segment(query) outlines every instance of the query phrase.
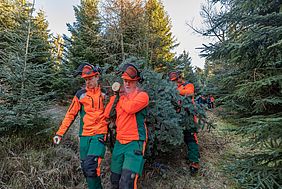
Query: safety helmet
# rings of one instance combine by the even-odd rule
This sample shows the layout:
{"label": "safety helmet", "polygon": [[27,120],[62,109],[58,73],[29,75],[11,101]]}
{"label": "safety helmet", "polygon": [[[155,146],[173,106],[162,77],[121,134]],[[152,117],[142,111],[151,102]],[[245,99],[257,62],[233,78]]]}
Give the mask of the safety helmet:
{"label": "safety helmet", "polygon": [[129,80],[136,81],[140,80],[140,73],[138,69],[132,64],[128,63],[124,65],[121,70],[122,72],[122,76],[120,76],[124,79]]}
{"label": "safety helmet", "polygon": [[177,80],[180,76],[180,72],[178,71],[172,71],[170,72],[169,72],[168,76],[171,81],[173,81]]}
{"label": "safety helmet", "polygon": [[95,67],[92,67],[88,65],[85,65],[82,70],[81,78],[82,76],[82,78],[86,78],[94,76],[99,74],[99,73]]}
{"label": "safety helmet", "polygon": [[81,74],[82,79],[83,78],[86,78],[101,74],[101,70],[98,66],[94,66],[88,63],[82,63],[77,69],[74,74],[74,76],[78,76],[77,75]]}

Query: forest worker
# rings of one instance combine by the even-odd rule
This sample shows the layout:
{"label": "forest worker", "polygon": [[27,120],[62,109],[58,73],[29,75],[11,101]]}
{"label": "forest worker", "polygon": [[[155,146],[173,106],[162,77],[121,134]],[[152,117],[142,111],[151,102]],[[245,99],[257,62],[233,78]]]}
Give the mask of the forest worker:
{"label": "forest worker", "polygon": [[[110,101],[105,110],[105,117],[109,118],[111,110],[115,107],[116,112],[116,140],[112,154],[111,167],[111,179],[112,189],[137,189],[137,180],[139,176],[141,176],[144,164],[144,154],[147,138],[147,129],[145,124],[146,108],[149,102],[149,97],[147,93],[139,89],[137,85],[140,79],[140,73],[136,67],[132,64],[125,64],[122,69],[122,73],[123,85],[118,94],[111,97]],[[117,97],[118,101],[114,107],[113,105]]]}
{"label": "forest worker", "polygon": [[80,127],[79,131],[80,147],[80,153],[81,165],[83,173],[86,178],[87,183],[89,189],[100,189],[102,188],[100,176],[100,168],[101,160],[104,156],[105,152],[105,145],[104,143],[107,131],[107,123],[104,117],[104,108],[103,104],[104,96],[101,92],[98,82],[100,75],[100,69],[89,64],[83,64],[77,69],[79,70],[76,75],[81,74],[81,77],[85,80],[86,88],[79,90],[74,97],[70,106],[65,116],[59,129],[53,139],[54,144],[59,144],[65,134],[70,126],[74,121],[79,111],[80,114]]}
{"label": "forest worker", "polygon": [[215,107],[214,101],[216,100],[214,98],[211,94],[210,97],[211,108],[214,109]]}
{"label": "forest worker", "polygon": [[[197,129],[194,125],[188,127],[192,129],[188,129],[184,130],[184,141],[187,146],[188,155],[188,159],[190,166],[191,175],[193,176],[198,172],[199,166],[199,158],[200,158],[198,141],[197,136]],[[177,88],[181,96],[186,96],[190,98],[191,98],[193,105],[194,103],[194,87],[193,83],[188,82],[184,82],[184,81],[181,76],[181,73],[177,71],[174,71],[169,73],[169,79],[177,84]],[[197,120],[196,116],[194,114],[193,120],[193,124],[195,124]],[[185,110],[189,112],[188,108],[185,108]],[[192,114],[187,114],[190,115]]]}

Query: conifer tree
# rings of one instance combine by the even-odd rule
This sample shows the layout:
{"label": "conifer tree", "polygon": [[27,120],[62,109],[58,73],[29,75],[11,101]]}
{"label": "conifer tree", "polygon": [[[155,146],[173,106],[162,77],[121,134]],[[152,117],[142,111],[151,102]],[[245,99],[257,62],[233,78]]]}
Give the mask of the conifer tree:
{"label": "conifer tree", "polygon": [[164,9],[164,7],[159,0],[147,0],[145,7],[145,17],[147,24],[147,32],[148,32],[146,37],[147,41],[148,53],[148,59],[152,67],[158,69],[162,69],[165,65],[166,62],[171,62],[175,54],[170,51],[179,44],[176,44],[176,40],[171,31],[172,26],[171,21]]}
{"label": "conifer tree", "polygon": [[62,35],[58,34],[56,36],[52,36],[51,49],[52,55],[54,62],[54,69],[59,69],[59,65],[66,62],[65,43],[63,38]]}
{"label": "conifer tree", "polygon": [[228,25],[229,27],[225,41],[205,46],[208,59],[215,63],[219,62],[224,70],[218,77],[217,84],[221,92],[222,100],[225,110],[231,113],[231,117],[234,123],[239,126],[237,132],[243,135],[246,140],[245,144],[248,149],[245,154],[237,154],[236,164],[232,168],[237,179],[245,188],[282,188],[282,181],[281,163],[282,151],[281,140],[282,132],[281,121],[282,113],[282,97],[281,93],[282,85],[281,43],[282,37],[282,22],[281,1],[270,0],[266,1],[257,0],[253,1],[248,0],[244,1],[234,0],[236,1],[221,1],[230,4],[230,10],[216,18],[213,27],[216,28],[224,24]]}
{"label": "conifer tree", "polygon": [[[54,40],[54,44],[57,49],[52,50],[54,51],[57,57],[54,61],[56,62],[55,79],[53,86],[57,93],[57,97],[60,99],[64,98],[65,101],[65,95],[73,95],[78,89],[81,85],[79,79],[72,77],[74,71],[80,64],[85,62],[90,63],[94,65],[103,65],[105,61],[105,51],[102,44],[101,31],[101,23],[99,15],[98,5],[99,1],[97,0],[81,0],[79,5],[74,7],[76,21],[72,24],[68,23],[67,26],[72,36],[69,37],[65,35],[61,39],[59,38]],[[62,60],[58,60],[58,55],[61,56]],[[60,39],[61,43],[63,40],[63,44],[58,43]],[[60,49],[56,46],[60,44]]]}
{"label": "conifer tree", "polygon": [[144,11],[143,4],[141,0],[134,1],[130,0],[107,0],[103,5],[103,19],[105,31],[104,34],[104,44],[107,50],[108,54],[108,60],[113,64],[117,66],[128,57],[133,56],[142,58],[146,56],[146,44],[145,42],[146,26],[144,18]]}
{"label": "conifer tree", "polygon": [[[131,63],[135,65],[139,70],[142,70],[142,77],[144,80],[140,86],[142,90],[145,90],[149,95],[150,101],[147,114],[146,123],[148,130],[148,143],[147,152],[148,158],[152,159],[165,152],[169,153],[176,149],[175,148],[180,146],[183,142],[183,126],[179,123],[181,122],[182,114],[177,114],[174,108],[173,102],[177,102],[179,96],[174,83],[170,82],[165,75],[156,72],[151,69],[153,68],[146,67],[147,63],[143,60],[135,57],[128,57],[123,63],[119,65],[120,69],[125,63]],[[103,75],[104,80],[111,84],[113,81],[117,81],[122,82],[116,74],[109,73]]]}
{"label": "conifer tree", "polygon": [[171,32],[171,23],[169,17],[165,12],[163,6],[160,2],[155,0],[144,3],[142,0],[135,1],[127,0],[108,0],[103,5],[103,18],[105,30],[104,36],[106,45],[108,50],[108,55],[112,61],[116,61],[115,65],[119,65],[120,62],[131,56],[133,56],[148,60],[148,62],[152,68],[161,69],[160,71],[164,71],[165,63],[172,61],[174,54],[170,51],[178,44],[175,44],[175,40]]}
{"label": "conifer tree", "polygon": [[[190,129],[193,127],[202,127],[205,116],[203,108],[197,105],[193,105],[190,98],[187,98],[180,96],[175,84],[169,80],[166,74],[162,73],[158,73],[148,66],[145,60],[139,59],[135,57],[130,57],[123,62],[119,67],[126,63],[133,63],[138,69],[142,71],[141,75],[144,80],[139,87],[144,90],[149,94],[150,102],[147,110],[146,123],[148,130],[148,143],[147,152],[148,158],[153,159],[165,153],[171,153],[183,144],[183,129]],[[104,82],[111,84],[115,81],[122,82],[116,74],[112,73],[103,74]],[[179,114],[176,111],[176,107],[179,100],[183,101],[183,107],[188,108],[191,114],[187,116],[187,111],[182,110]],[[194,113],[198,115],[199,121],[198,123],[194,124],[193,117]]]}
{"label": "conifer tree", "polygon": [[73,75],[73,70],[74,72],[73,66],[68,61],[68,54],[66,42],[62,36],[58,34],[57,36],[52,36],[51,46],[52,62],[52,68],[53,78],[51,86],[52,89],[56,95],[55,96],[56,100],[65,101],[75,93],[77,89],[78,88],[73,86],[79,86],[79,81],[74,78]]}
{"label": "conifer tree", "polygon": [[32,40],[30,40],[30,48],[35,51],[33,58],[30,61],[38,65],[44,65],[46,70],[45,75],[46,73],[46,80],[42,80],[41,83],[41,90],[43,90],[47,93],[51,92],[53,90],[52,87],[52,81],[54,80],[53,73],[53,66],[51,60],[51,44],[48,40],[52,37],[49,33],[48,24],[47,20],[45,19],[45,15],[44,11],[40,10],[39,10],[32,20],[34,27],[33,31],[31,33]]}
{"label": "conifer tree", "polygon": [[184,80],[188,81],[194,84],[196,89],[197,88],[199,87],[198,81],[199,82],[196,75],[194,71],[194,69],[192,65],[192,59],[189,55],[189,52],[186,52],[184,49],[183,53],[174,58],[172,63],[170,64],[174,65],[174,69],[180,71],[182,71],[181,72],[183,76]]}
{"label": "conifer tree", "polygon": [[16,11],[15,7],[16,5],[15,3],[9,0],[0,0],[0,13],[1,11],[0,17],[1,21],[2,21],[0,26],[2,30],[14,27],[16,25],[14,12]]}
{"label": "conifer tree", "polygon": [[[45,117],[42,112],[46,107],[46,98],[50,95],[46,92],[44,83],[50,79],[50,72],[48,58],[50,57],[47,40],[37,35],[38,27],[37,19],[32,16],[33,9],[33,5],[25,1],[17,1],[10,2],[11,6],[15,8],[11,15],[10,20],[14,23],[13,27],[0,31],[1,41],[1,50],[0,63],[1,67],[0,72],[1,83],[0,104],[0,111],[1,119],[0,128],[2,134],[8,134],[12,132],[23,134],[27,134],[31,131],[35,131],[41,127],[47,124]],[[5,19],[1,19],[1,23],[5,23]]]}
{"label": "conifer tree", "polygon": [[101,34],[100,36],[101,28],[101,24],[99,16],[98,4],[99,0],[81,0],[81,4],[74,7],[75,14],[76,20],[73,24],[67,24],[68,29],[71,33],[71,37],[66,40],[71,42],[68,48],[68,57],[71,67],[72,65],[73,70],[77,68],[79,64],[83,62],[87,62],[93,64],[93,65],[98,64],[103,65],[104,54],[105,52],[101,43]]}

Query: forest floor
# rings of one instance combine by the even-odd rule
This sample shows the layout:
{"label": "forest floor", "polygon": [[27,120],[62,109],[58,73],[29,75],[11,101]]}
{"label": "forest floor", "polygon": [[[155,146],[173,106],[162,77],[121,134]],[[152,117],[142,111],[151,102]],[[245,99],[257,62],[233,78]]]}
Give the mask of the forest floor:
{"label": "forest floor", "polygon": [[186,160],[186,146],[184,146],[180,149],[176,149],[174,154],[171,154],[166,157],[159,160],[162,166],[163,164],[163,169],[155,168],[148,164],[145,168],[145,173],[141,181],[141,188],[148,189],[220,189],[233,189],[237,188],[234,182],[226,172],[225,168],[228,164],[229,159],[228,156],[231,151],[240,149],[238,138],[231,134],[226,129],[233,126],[227,124],[222,120],[216,117],[214,112],[207,112],[208,118],[214,122],[215,128],[210,130],[204,129],[199,131],[198,138],[199,142],[201,159],[199,172],[197,176],[191,178],[189,167]]}
{"label": "forest floor", "polygon": [[[35,149],[29,148],[27,144],[23,145],[19,140],[1,138],[0,154],[0,189],[25,188],[37,188],[56,189],[60,188],[73,189],[78,189],[87,188],[81,172],[79,159],[78,146],[78,137],[79,119],[76,119],[61,145],[57,146],[52,145],[50,140],[50,144],[46,144],[47,147]],[[201,166],[198,175],[194,177],[190,176],[189,166],[186,161],[186,146],[175,150],[175,154],[168,154],[161,158],[149,163],[148,160],[145,164],[143,175],[139,180],[139,189],[232,189],[238,188],[228,174],[226,173],[225,168],[228,164],[228,153],[240,150],[239,142],[239,138],[226,130],[233,125],[229,125],[222,120],[218,118],[214,112],[208,112],[209,119],[214,121],[215,129],[208,130],[206,129],[200,131],[198,136],[199,140],[201,157]],[[51,115],[55,130],[62,120],[68,107],[56,105],[51,107],[47,112]],[[109,189],[110,185],[109,179],[110,175],[110,152],[107,150],[104,161],[102,161],[101,175],[104,188]]]}

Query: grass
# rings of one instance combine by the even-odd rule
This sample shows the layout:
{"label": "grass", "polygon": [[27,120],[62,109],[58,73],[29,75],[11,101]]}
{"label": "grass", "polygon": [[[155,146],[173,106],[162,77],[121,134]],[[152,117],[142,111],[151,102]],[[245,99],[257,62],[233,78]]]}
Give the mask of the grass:
{"label": "grass", "polygon": [[0,150],[1,156],[0,169],[0,183],[1,189],[27,189],[25,188],[43,189],[74,188],[83,178],[79,171],[80,167],[77,155],[77,151],[70,148],[65,145],[56,148],[50,144],[45,146],[41,149],[33,149],[31,145],[25,146],[20,145],[27,139],[10,137],[8,138],[1,138],[1,146]]}
{"label": "grass", "polygon": [[186,146],[175,150],[175,154],[170,154],[169,157],[158,160],[164,166],[161,168],[156,168],[149,164],[145,169],[145,174],[141,181],[141,188],[148,189],[154,188],[159,189],[223,189],[225,188],[229,189],[238,188],[225,171],[224,167],[228,162],[227,155],[234,145],[238,145],[232,141],[237,137],[235,136],[231,136],[227,130],[234,126],[227,124],[221,120],[216,118],[215,114],[209,114],[210,119],[214,119],[216,127],[216,129],[209,131],[205,130],[199,131],[199,139],[201,158],[201,167],[199,173],[196,177],[191,177],[190,174],[189,167],[185,159],[186,157]]}
{"label": "grass", "polygon": [[[0,149],[0,189],[24,189],[28,188],[35,189],[78,189],[87,188],[81,171],[78,150],[78,139],[77,135],[78,129],[78,121],[76,121],[64,139],[61,145],[55,147],[52,143],[51,136],[43,136],[35,135],[34,138],[4,137],[0,139],[1,144]],[[168,154],[152,162],[146,162],[143,175],[139,180],[139,188],[146,189],[226,189],[236,189],[236,186],[225,172],[224,167],[228,162],[227,154],[234,150],[241,150],[237,144],[237,140],[236,136],[230,134],[226,129],[234,127],[228,124],[209,113],[210,119],[215,119],[216,129],[210,131],[204,130],[199,133],[199,137],[201,157],[201,167],[199,173],[196,177],[191,177],[188,165],[186,161],[186,146],[175,149],[175,154]],[[110,163],[111,155],[108,150],[102,163],[101,174],[104,189],[110,188],[109,177],[110,179]],[[66,107],[55,106],[47,112],[53,116],[54,126],[57,128],[66,111]],[[41,141],[41,146],[36,143]]]}

